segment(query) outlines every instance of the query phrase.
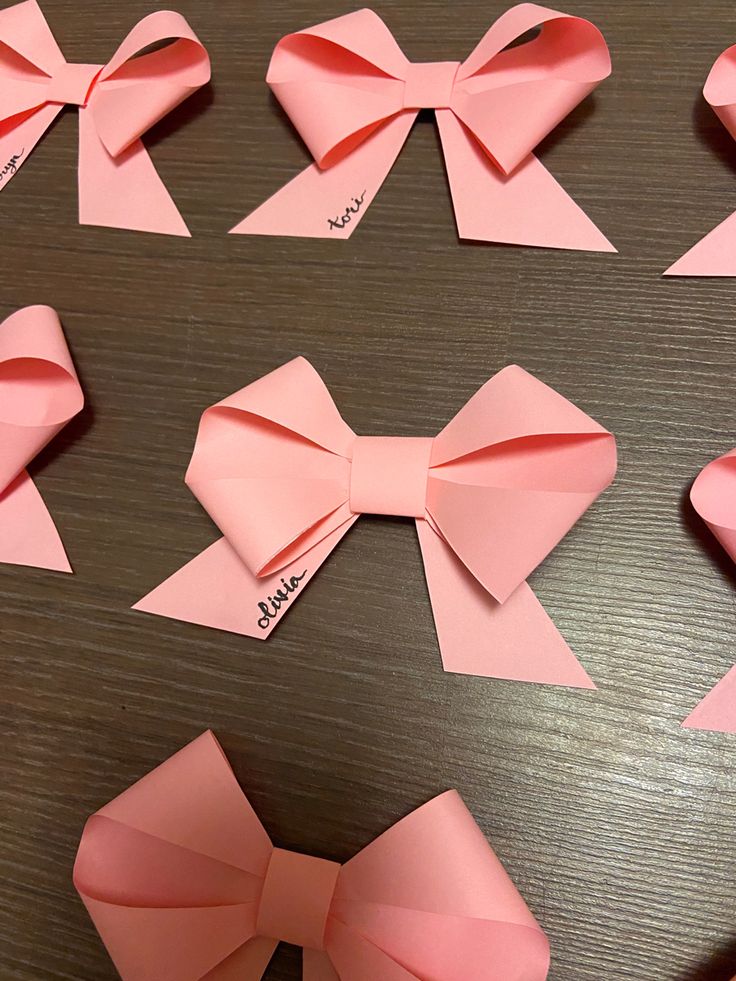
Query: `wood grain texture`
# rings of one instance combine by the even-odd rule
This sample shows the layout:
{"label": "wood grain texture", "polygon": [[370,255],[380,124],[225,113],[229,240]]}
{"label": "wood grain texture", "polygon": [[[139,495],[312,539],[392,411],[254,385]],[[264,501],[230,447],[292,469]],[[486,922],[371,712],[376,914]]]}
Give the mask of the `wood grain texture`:
{"label": "wood grain texture", "polygon": [[[698,94],[713,59],[736,35],[731,1],[583,0],[574,9],[603,28],[612,49],[616,73],[544,143],[542,159],[622,252],[613,257],[458,243],[434,125],[419,121],[387,183],[350,243],[228,237],[224,232],[299,170],[307,155],[262,81],[273,44],[285,33],[352,9],[333,0],[177,0],[214,59],[214,83],[160,124],[147,145],[195,236],[187,241],[76,225],[76,118],[66,111],[0,200],[2,238],[1,317],[28,303],[50,303],[60,311],[89,404],[31,468],[64,536],[76,573],[73,577],[0,566],[0,978],[4,981],[111,981],[116,975],[71,885],[71,867],[84,818],[207,727],[216,730],[245,789],[277,844],[342,861],[403,814],[450,785],[458,788],[547,932],[554,948],[550,981],[724,981],[736,972],[736,908],[733,737],[682,730],[678,724],[735,660],[736,574],[687,505],[688,488],[701,466],[736,443],[734,281],[661,280],[661,271],[736,206],[736,148]],[[618,435],[621,459],[618,481],[535,574],[531,584],[598,685],[598,692],[584,693],[443,674],[414,533],[402,520],[364,519],[354,528],[268,644],[131,612],[130,605],[213,539],[214,527],[182,483],[202,408],[298,354],[307,355],[323,375],[347,421],[357,432],[432,435],[495,369],[516,361],[570,398]],[[381,0],[374,4],[412,60],[463,58],[504,6],[461,0]],[[151,0],[42,0],[45,13],[69,61],[105,61]],[[297,981],[298,953],[284,947],[268,972],[268,981]]]}

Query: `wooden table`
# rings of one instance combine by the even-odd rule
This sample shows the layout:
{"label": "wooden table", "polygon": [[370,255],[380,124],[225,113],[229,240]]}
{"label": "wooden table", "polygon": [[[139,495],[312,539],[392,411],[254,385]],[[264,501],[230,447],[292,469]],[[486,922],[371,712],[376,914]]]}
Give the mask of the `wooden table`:
{"label": "wooden table", "polygon": [[[736,206],[736,148],[699,95],[714,56],[736,38],[734,4],[587,0],[573,10],[601,26],[612,48],[616,73],[542,145],[542,160],[619,248],[619,257],[459,243],[432,120],[420,121],[376,202],[350,242],[227,237],[226,231],[304,165],[306,152],[262,82],[272,47],[284,33],[350,10],[350,5],[312,0],[179,0],[178,6],[211,51],[215,82],[159,125],[146,144],[194,233],[191,240],[77,226],[75,117],[66,112],[1,198],[2,262],[0,316],[29,303],[48,303],[59,309],[86,393],[88,406],[31,467],[71,554],[75,576],[0,567],[2,786],[0,790],[0,976],[3,981],[103,981],[116,975],[70,883],[75,850],[86,816],[209,726],[217,732],[245,789],[277,844],[342,861],[409,810],[450,786],[458,787],[552,941],[552,981],[724,981],[736,971],[736,910],[733,737],[680,729],[680,722],[734,662],[736,575],[688,504],[688,488],[703,464],[736,444],[734,281],[662,280],[661,271]],[[213,525],[182,482],[202,409],[299,353],[313,360],[350,425],[360,433],[433,435],[495,370],[516,361],[560,391],[618,435],[619,479],[533,576],[532,585],[600,689],[582,692],[451,675],[442,672],[414,530],[409,521],[365,518],[349,535],[268,644],[130,611],[130,605],[215,538]],[[504,7],[462,0],[383,0],[377,7],[412,61],[463,58]],[[105,61],[151,0],[42,0],[49,21],[69,61]],[[271,981],[298,979],[298,951],[283,947],[266,976]]]}

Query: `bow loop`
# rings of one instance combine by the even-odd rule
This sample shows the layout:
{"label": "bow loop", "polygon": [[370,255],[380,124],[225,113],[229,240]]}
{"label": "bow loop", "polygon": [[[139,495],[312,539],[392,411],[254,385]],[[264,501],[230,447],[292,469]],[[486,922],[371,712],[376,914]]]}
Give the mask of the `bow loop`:
{"label": "bow loop", "polygon": [[[46,100],[46,90],[52,77],[64,68],[66,62],[38,5],[35,0],[26,1],[0,11],[0,123],[9,121],[14,117],[42,106]],[[0,164],[0,169],[5,163],[4,159]]]}
{"label": "bow loop", "polygon": [[[146,17],[137,24],[120,46],[117,52],[100,73],[98,85],[90,102],[90,108],[101,140],[111,156],[117,156],[209,80],[211,72],[209,57],[204,47],[183,17],[173,11],[159,11]],[[159,49],[144,54],[145,49],[163,42],[172,42]]]}
{"label": "bow loop", "polygon": [[40,81],[39,74],[50,77],[65,63],[65,59],[36,0],[25,0],[16,5],[0,10],[0,76],[5,80],[14,79]]}
{"label": "bow loop", "polygon": [[[354,934],[367,940],[409,971],[410,977],[473,978],[482,981],[505,981],[516,977],[539,981],[546,977],[549,963],[549,943],[457,792],[448,791],[416,810],[375,840],[343,867],[335,895],[334,916]],[[412,937],[425,937],[424,944],[412,943]],[[463,948],[463,960],[458,962],[458,944]]]}
{"label": "bow loop", "polygon": [[691,492],[691,500],[694,508],[705,522],[732,559],[736,562],[736,448],[708,464],[698,476],[693,485]]}
{"label": "bow loop", "polygon": [[[531,4],[522,4],[509,10],[495,23],[458,71],[453,110],[507,176],[516,169],[534,149],[611,71],[610,54],[601,32],[590,22]],[[534,28],[542,28],[538,36],[517,46],[508,47]]]}
{"label": "bow loop", "polygon": [[267,82],[290,118],[320,167],[330,167],[366,139],[376,127],[403,109],[404,78],[410,66],[385,24],[374,12],[363,9],[283,38],[276,46],[267,75]]}
{"label": "bow loop", "polygon": [[201,851],[179,845],[98,813],[88,819],[84,833],[85,848],[79,851],[74,869],[74,881],[78,890],[97,902],[143,909],[192,909],[221,906],[252,905],[250,916],[252,934],[263,883],[261,871],[247,871],[214,858]]}
{"label": "bow loop", "polygon": [[704,87],[704,97],[734,139],[736,139],[736,44],[723,52],[717,59],[711,69]]}
{"label": "bow loop", "polygon": [[84,398],[57,313],[49,307],[35,306],[19,310],[0,325],[0,561],[66,572],[72,571],[50,514],[25,468],[46,445],[83,407]]}
{"label": "bow loop", "polygon": [[40,451],[83,407],[84,398],[57,314],[50,307],[34,306],[17,311],[0,326],[0,435],[0,494]]}
{"label": "bow loop", "polygon": [[74,883],[124,981],[191,981],[224,975],[259,981],[279,939],[304,946],[305,978],[356,980],[370,976],[402,981],[428,976],[443,981],[472,977],[482,981],[507,981],[512,977],[544,981],[548,959],[547,941],[458,795],[452,791],[419,808],[345,865],[273,848],[234,776],[213,734],[206,733],[87,820],[74,868]]}
{"label": "bow loop", "polygon": [[[703,469],[694,482],[690,495],[692,505],[733,561],[736,562],[736,448],[712,461]],[[736,666],[734,666],[698,704],[683,723],[684,727],[731,733],[736,733]]]}
{"label": "bow loop", "polygon": [[[444,537],[469,570],[497,600],[504,603],[557,544],[613,479],[616,467],[615,439],[602,427],[565,398],[517,366],[509,366],[484,385],[435,439],[428,492],[428,511]],[[487,537],[477,535],[478,526],[483,527]],[[495,548],[487,548],[487,540],[493,541]]]}
{"label": "bow loop", "polygon": [[280,554],[316,526],[333,516],[334,522],[329,529],[322,528],[323,535],[346,519],[340,508],[347,505],[349,494],[349,457],[356,436],[342,420],[324,383],[306,360],[299,358],[281,367],[207,410],[203,415],[186,482],[236,550],[244,563],[256,574],[261,574],[271,563],[278,567]]}

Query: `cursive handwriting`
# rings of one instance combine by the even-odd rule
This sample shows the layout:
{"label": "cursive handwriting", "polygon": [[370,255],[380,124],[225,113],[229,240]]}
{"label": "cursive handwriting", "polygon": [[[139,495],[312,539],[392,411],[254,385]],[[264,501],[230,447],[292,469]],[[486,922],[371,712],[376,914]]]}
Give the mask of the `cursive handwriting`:
{"label": "cursive handwriting", "polygon": [[294,575],[287,581],[282,577],[281,582],[284,589],[278,589],[273,596],[268,596],[266,602],[259,602],[258,607],[262,614],[258,621],[258,626],[264,630],[268,629],[270,621],[278,617],[281,606],[291,598],[290,594],[294,593],[299,587],[300,582],[304,579],[307,574],[307,570],[300,575]]}
{"label": "cursive handwriting", "polygon": [[17,171],[19,162],[24,154],[25,150],[22,149],[19,154],[13,154],[2,169],[0,169],[0,183],[8,175],[13,176]]}
{"label": "cursive handwriting", "polygon": [[352,219],[352,215],[359,212],[363,204],[366,193],[365,189],[360,196],[352,199],[356,206],[348,205],[345,211],[344,215],[340,216],[335,219],[328,219],[328,224],[330,229],[343,229]]}

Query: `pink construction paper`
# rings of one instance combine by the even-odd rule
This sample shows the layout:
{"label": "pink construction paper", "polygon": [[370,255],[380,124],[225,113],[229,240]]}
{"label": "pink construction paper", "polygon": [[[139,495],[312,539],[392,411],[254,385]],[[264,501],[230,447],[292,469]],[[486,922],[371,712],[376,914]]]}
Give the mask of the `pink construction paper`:
{"label": "pink construction paper", "polygon": [[[460,238],[546,247],[611,252],[616,250],[531,152],[611,71],[610,57],[604,38],[593,24],[528,2],[508,9],[490,29],[465,62],[410,63],[383,22],[371,9],[360,10],[283,38],[275,48],[266,80],[297,129],[316,161],[231,231],[241,234],[280,235],[345,239],[353,233],[395,162],[421,108],[436,112]],[[507,47],[537,26],[543,28],[538,37],[528,43]]]}
{"label": "pink construction paper", "polygon": [[[143,134],[210,79],[210,63],[205,49],[182,16],[170,11],[158,11],[138,22],[106,66],[67,63],[36,1],[26,1],[0,11],[0,191],[11,181],[65,104],[79,106],[79,223],[186,236],[190,233],[140,139]],[[146,49],[169,39],[172,45],[143,54]]]}
{"label": "pink construction paper", "polygon": [[[732,560],[736,562],[736,448],[707,465],[697,478],[691,491],[691,500],[695,509],[724,548]],[[736,665],[729,672],[696,707],[682,725],[686,727],[732,733],[736,733]]]}
{"label": "pink construction paper", "polygon": [[611,434],[557,393],[515,365],[504,369],[487,382],[436,438],[360,437],[344,422],[318,373],[304,358],[296,358],[204,412],[186,481],[224,536],[136,604],[135,609],[266,639],[361,513],[404,516],[416,521],[443,663],[447,671],[584,688],[595,687],[531,591],[525,580],[614,478],[616,463],[615,441]]}
{"label": "pink construction paper", "polygon": [[[733,213],[703,238],[664,273],[670,276],[706,276],[729,277],[736,276],[736,213]],[[704,97],[734,139],[736,139],[736,44],[721,54],[712,67],[704,88]]]}
{"label": "pink construction paper", "polygon": [[260,981],[279,942],[303,946],[303,981],[519,981],[545,981],[549,965],[549,943],[457,792],[446,792],[404,818],[344,864],[275,848],[240,787],[214,734],[206,732],[91,817],[85,826],[74,868],[74,883],[123,981]]}
{"label": "pink construction paper", "polygon": [[83,407],[84,398],[57,314],[47,306],[32,306],[18,311],[0,324],[0,562],[67,572],[72,571],[54,523],[35,485],[24,468]]}

